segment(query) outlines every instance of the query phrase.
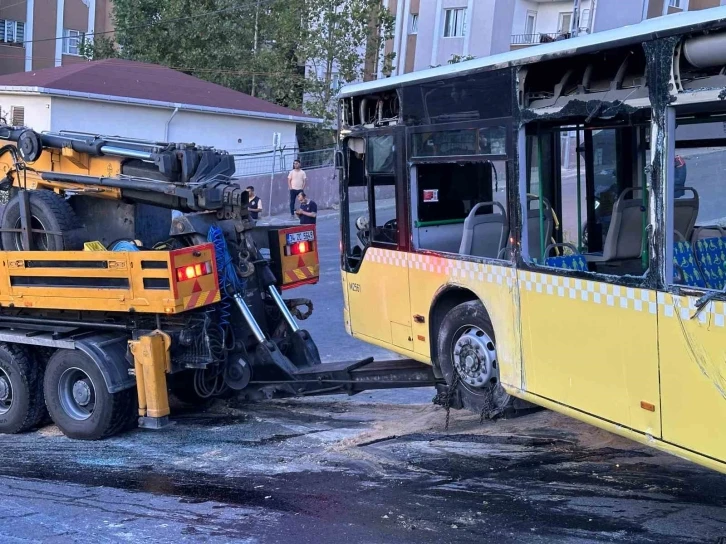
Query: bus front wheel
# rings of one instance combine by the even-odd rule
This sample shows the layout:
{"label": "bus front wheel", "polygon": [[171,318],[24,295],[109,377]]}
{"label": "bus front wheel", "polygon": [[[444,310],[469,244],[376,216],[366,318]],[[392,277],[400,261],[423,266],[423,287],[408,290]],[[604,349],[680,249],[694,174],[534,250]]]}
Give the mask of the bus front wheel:
{"label": "bus front wheel", "polygon": [[482,303],[478,301],[469,301],[456,306],[447,313],[443,321],[437,341],[438,362],[449,389],[449,406],[466,408],[489,419],[515,412],[513,398],[504,390],[499,381],[499,362],[497,358],[495,336],[491,321]]}

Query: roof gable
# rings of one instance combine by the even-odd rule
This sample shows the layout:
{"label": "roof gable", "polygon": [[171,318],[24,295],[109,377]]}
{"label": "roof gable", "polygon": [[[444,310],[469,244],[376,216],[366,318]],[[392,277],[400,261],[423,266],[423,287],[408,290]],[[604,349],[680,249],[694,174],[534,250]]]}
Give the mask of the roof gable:
{"label": "roof gable", "polygon": [[74,95],[84,94],[101,95],[120,98],[131,103],[135,100],[165,103],[175,103],[237,111],[251,114],[302,117],[313,118],[296,111],[195,77],[163,66],[119,59],[106,59],[98,61],[84,62],[53,68],[11,74],[0,76],[0,87],[28,87],[67,92]]}

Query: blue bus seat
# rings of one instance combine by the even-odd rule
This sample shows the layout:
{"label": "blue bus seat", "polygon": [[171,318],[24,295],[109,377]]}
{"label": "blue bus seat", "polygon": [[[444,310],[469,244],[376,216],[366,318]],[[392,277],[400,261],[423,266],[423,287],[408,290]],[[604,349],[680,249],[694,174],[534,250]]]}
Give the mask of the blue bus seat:
{"label": "blue bus seat", "polygon": [[711,289],[719,290],[723,290],[726,285],[726,237],[713,237],[697,240],[695,248],[695,255],[707,287]]}
{"label": "blue bus seat", "polygon": [[556,248],[569,249],[572,254],[549,257],[551,256],[546,256],[544,265],[549,267],[563,269],[581,271],[588,271],[588,264],[584,256],[578,252],[576,248],[572,245],[567,243],[562,244],[550,244],[545,250],[545,255],[548,255],[551,250]]}
{"label": "blue bus seat", "polygon": [[705,288],[707,287],[706,282],[700,270],[692,249],[691,244],[686,240],[675,242],[673,253],[675,282],[682,285]]}

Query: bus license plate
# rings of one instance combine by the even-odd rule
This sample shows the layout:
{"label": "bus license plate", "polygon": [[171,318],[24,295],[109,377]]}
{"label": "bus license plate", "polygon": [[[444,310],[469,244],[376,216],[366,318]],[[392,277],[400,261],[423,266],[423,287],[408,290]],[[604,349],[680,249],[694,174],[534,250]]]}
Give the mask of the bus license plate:
{"label": "bus license plate", "polygon": [[286,244],[291,245],[300,242],[310,241],[314,241],[314,232],[313,230],[299,232],[286,234]]}

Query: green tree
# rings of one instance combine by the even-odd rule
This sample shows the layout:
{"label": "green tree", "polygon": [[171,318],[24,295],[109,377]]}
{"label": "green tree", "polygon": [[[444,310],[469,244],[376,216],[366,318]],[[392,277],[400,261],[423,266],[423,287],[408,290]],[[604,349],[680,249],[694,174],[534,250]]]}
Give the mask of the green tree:
{"label": "green tree", "polygon": [[377,0],[113,0],[116,48],[108,46],[105,41],[95,40],[84,47],[84,55],[94,59],[117,55],[128,59],[165,65],[204,79],[295,109],[305,108],[306,113],[325,119],[325,128],[330,130],[335,120],[335,97],[339,84],[369,78],[379,61],[390,63],[392,56],[383,54],[383,44],[393,35],[393,18]]}

